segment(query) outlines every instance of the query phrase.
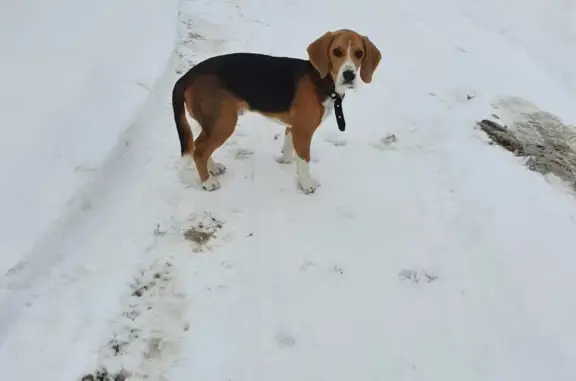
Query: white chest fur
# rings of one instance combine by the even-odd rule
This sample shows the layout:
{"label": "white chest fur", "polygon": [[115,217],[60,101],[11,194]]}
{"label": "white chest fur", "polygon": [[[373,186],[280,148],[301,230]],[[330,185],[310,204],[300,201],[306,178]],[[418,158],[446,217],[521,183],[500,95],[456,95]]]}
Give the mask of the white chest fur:
{"label": "white chest fur", "polygon": [[327,98],[323,103],[324,108],[324,112],[322,118],[321,123],[325,121],[327,117],[328,117],[333,113],[334,109],[334,100],[330,98]]}

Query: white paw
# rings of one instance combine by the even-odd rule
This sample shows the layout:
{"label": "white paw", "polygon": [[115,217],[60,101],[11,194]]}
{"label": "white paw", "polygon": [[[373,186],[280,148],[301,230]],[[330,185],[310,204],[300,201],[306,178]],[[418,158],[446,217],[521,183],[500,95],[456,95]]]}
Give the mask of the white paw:
{"label": "white paw", "polygon": [[289,164],[293,162],[293,158],[291,155],[287,155],[283,154],[283,155],[276,158],[277,163],[284,164]]}
{"label": "white paw", "polygon": [[314,193],[319,186],[320,184],[315,180],[309,177],[307,178],[301,179],[299,180],[299,184],[305,194],[309,194]]}
{"label": "white paw", "polygon": [[220,184],[218,180],[211,176],[206,180],[206,181],[202,183],[202,188],[207,191],[212,191],[216,190],[220,188]]}
{"label": "white paw", "polygon": [[208,169],[210,174],[214,176],[217,176],[222,174],[226,171],[226,167],[222,164],[211,160],[208,164]]}

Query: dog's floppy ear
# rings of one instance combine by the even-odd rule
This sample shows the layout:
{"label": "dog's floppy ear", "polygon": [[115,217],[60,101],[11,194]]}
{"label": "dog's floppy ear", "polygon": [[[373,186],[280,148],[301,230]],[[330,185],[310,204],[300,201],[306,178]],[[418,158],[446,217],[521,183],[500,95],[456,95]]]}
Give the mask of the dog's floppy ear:
{"label": "dog's floppy ear", "polygon": [[367,36],[363,36],[365,53],[362,60],[360,74],[361,78],[365,83],[369,83],[372,81],[372,77],[381,59],[381,53],[377,47],[371,42]]}
{"label": "dog's floppy ear", "polygon": [[328,49],[329,49],[330,45],[333,40],[334,36],[334,32],[328,32],[323,35],[317,39],[308,46],[307,51],[309,59],[312,64],[320,74],[321,78],[324,78],[328,74],[330,66],[330,61]]}

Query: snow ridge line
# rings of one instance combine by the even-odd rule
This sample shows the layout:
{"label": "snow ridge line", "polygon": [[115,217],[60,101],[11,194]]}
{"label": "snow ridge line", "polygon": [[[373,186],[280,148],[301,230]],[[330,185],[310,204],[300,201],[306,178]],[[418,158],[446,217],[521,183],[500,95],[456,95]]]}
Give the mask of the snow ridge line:
{"label": "snow ridge line", "polygon": [[[177,50],[181,43],[181,37],[178,31],[178,25],[180,18],[179,12],[176,17],[176,35],[172,52],[168,58],[163,72],[155,81],[147,98],[144,102],[128,127],[118,138],[118,143],[109,152],[96,171],[92,178],[86,182],[70,200],[59,217],[52,224],[36,241],[31,250],[24,254],[18,262],[4,274],[0,274],[0,291],[5,291],[6,295],[0,302],[0,344],[10,327],[11,321],[16,321],[22,310],[35,296],[32,291],[37,289],[49,279],[52,270],[56,265],[64,260],[65,253],[60,252],[63,237],[69,234],[69,229],[73,227],[76,222],[83,219],[91,209],[107,202],[112,192],[117,191],[114,187],[115,182],[108,179],[115,176],[115,167],[121,162],[130,158],[133,153],[131,139],[138,139],[138,127],[149,115],[153,106],[157,106],[159,101],[166,98],[162,90],[165,81],[172,79],[175,62],[178,58]],[[185,0],[179,0],[178,9]]]}
{"label": "snow ridge line", "polygon": [[109,152],[96,170],[92,179],[82,186],[74,196],[70,199],[65,208],[49,229],[38,239],[31,250],[23,256],[19,262],[5,273],[3,279],[0,279],[0,288],[11,290],[23,290],[32,288],[32,284],[48,273],[49,268],[61,258],[55,253],[47,254],[57,250],[49,250],[76,220],[81,219],[87,208],[86,202],[95,198],[105,201],[106,195],[102,193],[101,188],[102,180],[111,168],[129,154],[130,139],[143,116],[152,104],[157,102],[156,94],[163,81],[172,74],[173,59],[180,44],[180,37],[176,36],[174,43],[174,47],[171,54],[167,59],[163,73],[155,81],[147,98],[139,108],[129,126],[118,138],[118,142]]}

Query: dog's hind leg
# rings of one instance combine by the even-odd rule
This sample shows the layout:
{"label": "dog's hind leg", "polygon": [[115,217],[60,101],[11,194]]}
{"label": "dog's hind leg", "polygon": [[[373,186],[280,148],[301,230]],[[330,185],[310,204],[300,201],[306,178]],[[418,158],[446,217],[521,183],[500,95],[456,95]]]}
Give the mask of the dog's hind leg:
{"label": "dog's hind leg", "polygon": [[227,98],[220,98],[218,106],[212,109],[219,111],[209,117],[204,119],[202,127],[203,131],[195,142],[194,159],[202,185],[205,190],[212,191],[221,187],[215,176],[224,172],[226,168],[222,164],[214,162],[211,157],[214,152],[233,134],[238,120],[238,112],[236,103],[233,99]]}

